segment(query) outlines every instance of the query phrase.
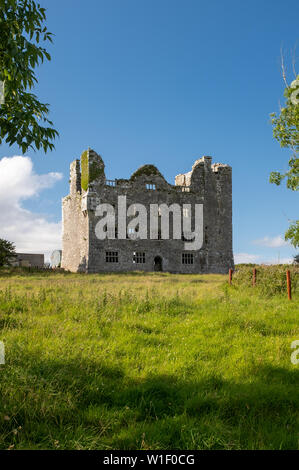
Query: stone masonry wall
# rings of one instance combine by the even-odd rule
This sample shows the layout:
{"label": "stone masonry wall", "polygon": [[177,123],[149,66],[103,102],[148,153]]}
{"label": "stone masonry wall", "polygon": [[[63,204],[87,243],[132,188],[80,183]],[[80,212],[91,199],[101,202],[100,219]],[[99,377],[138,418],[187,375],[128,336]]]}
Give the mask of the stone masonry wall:
{"label": "stone masonry wall", "polygon": [[[211,164],[211,157],[203,157],[195,162],[190,172],[176,177],[174,185],[169,184],[153,165],[146,165],[137,170],[128,180],[120,179],[110,183],[106,180],[103,160],[92,149],[84,152],[84,183],[86,190],[81,187],[80,162],[77,160],[71,164],[70,195],[63,199],[63,244],[62,267],[71,271],[98,272],[114,272],[138,270],[147,271],[154,271],[154,260],[158,255],[162,260],[162,271],[188,273],[226,273],[233,264],[232,241],[232,186],[231,169],[228,165],[218,164]],[[98,203],[108,203],[114,206],[117,214],[117,198],[121,195],[127,197],[127,208],[133,203],[142,203],[148,210],[148,228],[149,224],[149,204],[192,204],[192,216],[194,220],[194,204],[203,204],[204,212],[204,242],[201,250],[193,251],[194,264],[182,264],[182,254],[184,250],[184,240],[133,240],[129,239],[99,240],[95,234],[95,228],[99,218],[94,214]],[[106,251],[118,252],[118,263],[106,263]],[[145,252],[145,263],[133,263],[133,252]],[[155,190],[146,188],[146,183],[155,184]]]}
{"label": "stone masonry wall", "polygon": [[74,272],[86,272],[88,268],[89,241],[88,220],[88,215],[87,211],[82,210],[82,204],[81,183],[80,164],[79,160],[75,160],[70,167],[70,194],[62,199],[62,256],[61,267]]}

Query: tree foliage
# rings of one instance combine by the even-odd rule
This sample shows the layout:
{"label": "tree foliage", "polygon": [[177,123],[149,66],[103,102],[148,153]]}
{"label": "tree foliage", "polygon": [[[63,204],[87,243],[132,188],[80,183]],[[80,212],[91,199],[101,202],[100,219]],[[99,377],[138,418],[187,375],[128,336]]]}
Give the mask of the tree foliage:
{"label": "tree foliage", "polygon": [[297,247],[299,247],[299,220],[292,222],[289,228],[285,234],[285,238],[286,240],[290,240],[292,245],[296,248]]}
{"label": "tree foliage", "polygon": [[293,190],[299,190],[299,119],[299,74],[297,79],[293,81],[291,85],[286,87],[284,94],[286,100],[285,107],[281,108],[279,116],[275,113],[271,113],[273,128],[273,132],[274,138],[280,142],[281,147],[290,148],[292,152],[292,156],[289,161],[289,167],[288,171],[284,173],[276,172],[272,172],[269,181],[278,185],[286,178],[287,187]]}
{"label": "tree foliage", "polygon": [[14,244],[6,240],[2,239],[0,239],[0,266],[9,265],[10,265],[12,260],[16,257],[15,247]]}
{"label": "tree foliage", "polygon": [[[273,134],[275,139],[280,143],[281,147],[288,148],[291,150],[292,154],[288,164],[288,170],[284,173],[276,171],[271,173],[270,178],[270,182],[279,186],[283,180],[286,179],[286,184],[288,188],[295,191],[299,191],[299,74],[296,79],[292,82],[290,86],[287,85],[284,92],[285,100],[285,106],[280,109],[280,114],[272,113]],[[289,240],[294,247],[299,247],[299,220],[292,222],[285,235],[285,240]]]}
{"label": "tree foliage", "polygon": [[59,134],[53,127],[53,123],[48,119],[49,105],[40,102],[35,94],[31,92],[37,81],[34,69],[45,60],[51,60],[50,54],[39,43],[52,42],[52,34],[47,29],[44,23],[46,19],[45,9],[33,0],[0,0],[0,79],[4,84],[4,103],[0,107],[0,144],[4,141],[11,145],[15,143],[25,152],[28,148],[37,149],[43,148],[45,152],[54,148],[53,140]]}

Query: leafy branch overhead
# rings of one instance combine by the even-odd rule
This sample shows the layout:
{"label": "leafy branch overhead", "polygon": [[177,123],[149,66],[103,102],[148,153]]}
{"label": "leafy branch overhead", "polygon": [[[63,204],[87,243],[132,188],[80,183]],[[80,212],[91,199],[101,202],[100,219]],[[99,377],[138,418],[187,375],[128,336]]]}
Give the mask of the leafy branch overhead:
{"label": "leafy branch overhead", "polygon": [[10,145],[15,144],[19,145],[24,153],[28,148],[37,149],[42,148],[45,152],[54,148],[53,140],[58,136],[58,132],[54,129],[52,121],[48,119],[49,105],[40,102],[32,90],[37,81],[35,73],[35,68],[46,60],[51,60],[50,54],[39,43],[52,42],[52,35],[44,24],[46,18],[45,9],[32,0],[0,0],[0,80],[4,82],[4,103],[0,107],[0,144],[4,141]]}
{"label": "leafy branch overhead", "polygon": [[[271,114],[273,127],[273,134],[275,139],[280,142],[281,147],[288,148],[291,150],[292,154],[288,164],[288,170],[284,173],[276,171],[271,173],[270,178],[270,182],[279,186],[283,180],[286,179],[286,184],[288,188],[294,191],[299,191],[299,74],[296,79],[290,85],[286,84],[286,88],[284,92],[285,100],[285,106],[280,109],[280,114],[278,115],[275,113]],[[290,241],[295,248],[299,246],[299,220],[292,222],[285,235],[285,239]]]}
{"label": "leafy branch overhead", "polygon": [[288,171],[284,173],[276,172],[272,172],[270,176],[270,182],[275,184],[280,185],[283,179],[286,177],[287,187],[293,190],[299,190],[299,123],[299,74],[297,79],[293,81],[291,85],[286,87],[284,94],[286,100],[285,107],[280,109],[280,114],[272,113],[271,115],[273,127],[273,132],[274,138],[280,142],[281,147],[288,148],[292,150],[292,156],[289,161],[289,167]]}

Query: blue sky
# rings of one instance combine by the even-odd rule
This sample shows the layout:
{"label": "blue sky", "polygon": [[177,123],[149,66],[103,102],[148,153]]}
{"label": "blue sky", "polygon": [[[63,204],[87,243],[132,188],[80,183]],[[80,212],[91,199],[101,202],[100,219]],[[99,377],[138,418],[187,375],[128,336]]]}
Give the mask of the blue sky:
{"label": "blue sky", "polygon": [[[279,101],[283,99],[283,84],[280,67],[280,48],[284,48],[290,80],[294,79],[290,64],[291,52],[298,39],[298,23],[299,5],[297,1],[241,1],[146,0],[39,0],[47,8],[47,27],[55,34],[54,44],[49,47],[53,60],[38,69],[39,86],[35,89],[40,99],[51,104],[51,117],[60,133],[55,150],[46,156],[41,152],[27,152],[33,163],[32,174],[56,174],[48,184],[38,187],[34,195],[20,196],[16,203],[33,216],[42,218],[48,223],[47,230],[57,228],[61,219],[61,198],[68,193],[69,165],[88,145],[104,157],[107,178],[129,177],[134,170],[145,163],[154,163],[172,184],[176,174],[189,171],[194,161],[202,155],[211,155],[214,162],[229,163],[233,169],[233,215],[234,251],[241,260],[266,261],[288,258],[296,251],[283,243],[281,238],[288,225],[288,220],[298,218],[298,193],[268,184],[269,171],[286,169],[289,155],[273,138],[269,114],[279,109]],[[2,145],[0,157],[21,155],[19,148]]]}

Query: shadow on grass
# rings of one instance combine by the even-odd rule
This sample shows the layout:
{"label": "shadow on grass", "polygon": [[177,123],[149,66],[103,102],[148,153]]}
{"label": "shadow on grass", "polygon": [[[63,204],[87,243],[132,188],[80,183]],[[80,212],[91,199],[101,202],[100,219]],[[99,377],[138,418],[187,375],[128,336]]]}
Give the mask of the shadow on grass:
{"label": "shadow on grass", "polygon": [[[87,273],[85,271],[86,267],[84,261],[80,267],[81,271],[76,273],[59,268],[53,269],[46,269],[30,267],[0,267],[0,277],[13,277],[15,276],[28,277],[36,275],[46,277],[58,275],[69,276],[67,275],[78,276],[86,275],[89,276],[99,276],[104,277],[123,276],[141,277],[145,276],[157,278],[168,278],[172,282],[181,282],[174,277],[178,275],[181,277],[195,276],[196,275],[201,276],[201,273],[174,273],[166,272],[144,271],[131,271],[109,272]],[[207,281],[199,279],[194,279],[189,282],[207,282]]]}
{"label": "shadow on grass", "polygon": [[[136,379],[124,374],[122,368],[109,364],[100,364],[91,361],[43,360],[37,357],[27,358],[26,368],[11,366],[2,370],[2,401],[0,411],[0,448],[8,448],[12,443],[17,448],[55,448],[55,438],[61,448],[136,449],[239,449],[243,448],[298,449],[298,421],[299,398],[298,393],[299,371],[270,366],[262,366],[252,375],[255,381],[239,383],[223,380],[221,376],[211,375],[198,381],[179,379],[175,376],[157,375]],[[10,420],[1,419],[7,414]]]}

